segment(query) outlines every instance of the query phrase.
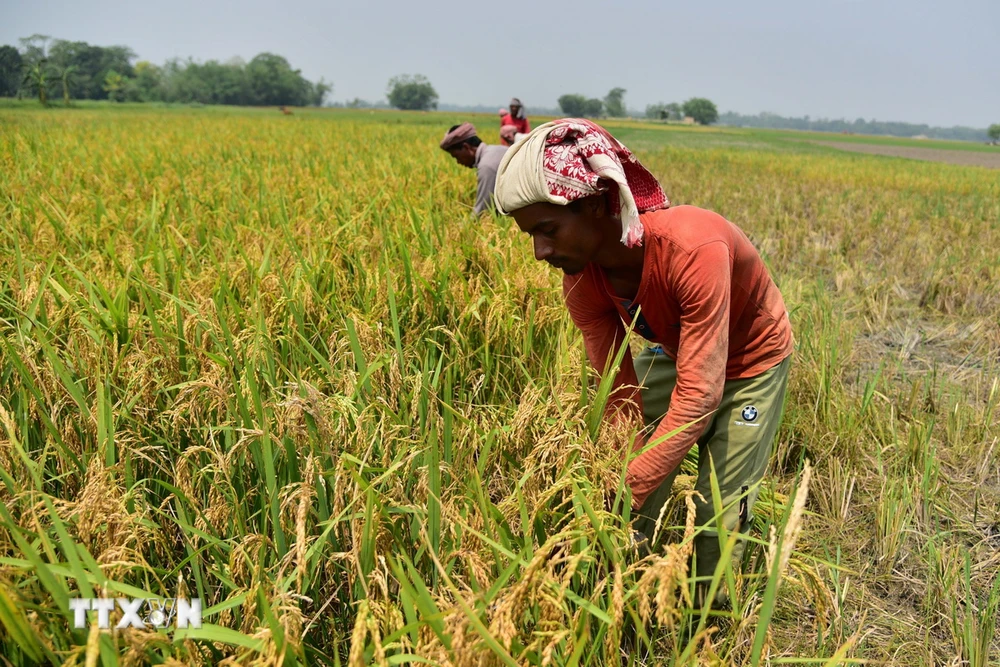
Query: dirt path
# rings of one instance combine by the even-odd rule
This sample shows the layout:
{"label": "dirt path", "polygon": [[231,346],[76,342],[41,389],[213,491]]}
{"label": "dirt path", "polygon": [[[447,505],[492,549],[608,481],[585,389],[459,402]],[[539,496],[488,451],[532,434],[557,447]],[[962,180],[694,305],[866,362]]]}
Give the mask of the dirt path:
{"label": "dirt path", "polygon": [[844,142],[836,142],[818,141],[813,143],[842,150],[888,156],[942,162],[961,165],[980,166],[990,168],[1000,169],[1000,149],[990,152],[951,150],[917,147],[908,147],[884,145],[861,144]]}

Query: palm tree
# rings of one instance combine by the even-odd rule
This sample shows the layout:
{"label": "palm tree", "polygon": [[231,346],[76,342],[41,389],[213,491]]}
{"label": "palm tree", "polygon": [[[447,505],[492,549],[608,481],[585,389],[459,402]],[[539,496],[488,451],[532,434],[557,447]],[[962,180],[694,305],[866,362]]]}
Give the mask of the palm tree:
{"label": "palm tree", "polygon": [[50,75],[50,70],[47,63],[47,59],[43,58],[27,69],[22,85],[28,84],[37,88],[39,100],[43,106],[47,106],[48,102],[47,94],[48,88],[51,84]]}
{"label": "palm tree", "polygon": [[74,72],[78,69],[76,65],[71,65],[64,68],[61,73],[61,79],[63,95],[65,106],[69,107],[71,99],[70,94],[70,85]]}

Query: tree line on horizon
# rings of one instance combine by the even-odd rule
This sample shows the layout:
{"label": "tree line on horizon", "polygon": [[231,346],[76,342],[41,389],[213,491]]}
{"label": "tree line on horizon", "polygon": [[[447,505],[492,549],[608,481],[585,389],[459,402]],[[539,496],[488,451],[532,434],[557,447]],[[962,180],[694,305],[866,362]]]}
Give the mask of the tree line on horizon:
{"label": "tree line on horizon", "polygon": [[[561,111],[568,116],[575,117],[598,118],[604,117],[615,118],[628,117],[632,115],[627,109],[624,99],[626,89],[615,86],[603,99],[591,98],[578,94],[566,94],[559,97],[558,102]],[[709,125],[717,121],[719,116],[716,104],[705,98],[693,97],[683,103],[660,103],[649,105],[646,110],[646,117],[655,120],[682,120],[689,117],[698,124]]]}
{"label": "tree line on horizon", "polygon": [[[701,125],[719,124],[729,126],[776,129],[792,129],[905,137],[923,136],[933,138],[981,142],[988,137],[994,141],[1000,141],[1000,124],[992,125],[987,129],[963,127],[942,128],[919,124],[858,119],[854,121],[801,118],[788,118],[766,112],[755,115],[744,115],[733,112],[719,113],[715,104],[706,98],[694,97],[682,103],[657,103],[646,106],[645,117],[650,120],[667,121],[681,121],[688,117]],[[332,106],[351,108],[394,108],[406,110],[429,110],[438,108],[438,96],[429,80],[422,75],[406,76],[391,78],[387,91],[387,101],[371,102],[358,98]],[[639,113],[627,109],[624,99],[625,88],[615,87],[603,99],[577,94],[564,94],[558,98],[559,112],[570,117],[603,118],[636,117]],[[490,112],[490,106],[463,107],[459,105],[442,105],[446,110],[482,112]],[[535,108],[543,115],[557,115],[557,110]]]}
{"label": "tree line on horizon", "polygon": [[765,112],[754,115],[744,115],[733,112],[724,112],[719,119],[720,124],[731,126],[770,129],[784,129],[904,137],[924,137],[936,139],[982,142],[989,138],[996,140],[1000,138],[1000,125],[993,125],[986,129],[958,126],[946,128],[920,124],[859,118],[852,121],[844,119],[814,119],[807,115],[803,117],[784,117],[777,114]]}
{"label": "tree line on horizon", "polygon": [[[159,66],[147,61],[136,61],[137,55],[128,47],[119,45],[106,47],[36,35],[19,40],[20,48],[0,44],[0,97],[36,97],[45,106],[54,97],[68,105],[73,100],[101,100],[143,102],[192,103],[253,106],[322,106],[333,86],[323,80],[311,83],[281,55],[263,52],[247,62],[237,57],[224,62],[212,60],[202,63],[174,58]],[[720,114],[713,102],[704,98],[692,98],[683,103],[653,103],[644,110],[647,119],[672,121],[690,117],[697,123],[772,129],[785,129],[907,137],[922,136],[938,139],[970,141],[1000,140],[1000,123],[986,129],[958,126],[948,128],[892,121],[786,117],[766,112],[750,116],[730,111]],[[392,107],[405,110],[429,110],[438,108],[438,95],[429,80],[421,75],[400,75],[389,80],[385,102],[370,103],[360,98],[332,105],[353,108]],[[558,98],[559,110],[567,116],[597,118],[631,117],[639,113],[626,109],[624,88],[615,87],[603,99],[568,93]]]}
{"label": "tree line on horizon", "polygon": [[9,45],[0,46],[0,97],[18,97],[37,98],[45,106],[54,96],[68,105],[72,100],[96,100],[278,106],[320,106],[333,86],[324,81],[310,82],[282,56],[264,52],[247,62],[237,57],[223,63],[215,60],[199,63],[192,60],[171,59],[161,66],[145,61],[135,62],[137,55],[127,46],[101,47],[84,42],[54,39],[41,34],[19,40],[20,49]]}

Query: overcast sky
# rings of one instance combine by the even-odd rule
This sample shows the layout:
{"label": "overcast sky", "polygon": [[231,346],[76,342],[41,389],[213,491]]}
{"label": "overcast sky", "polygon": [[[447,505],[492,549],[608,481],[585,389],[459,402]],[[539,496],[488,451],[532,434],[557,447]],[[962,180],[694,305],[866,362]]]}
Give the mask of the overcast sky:
{"label": "overcast sky", "polygon": [[682,101],[695,95],[711,98],[721,110],[752,114],[767,110],[787,116],[888,120],[983,127],[1000,121],[1000,0],[957,0],[933,3],[925,0],[807,0],[684,2],[661,0],[550,2],[546,0],[515,2],[442,1],[246,0],[225,3],[214,0],[0,0],[0,42],[18,46],[17,39],[36,33],[101,45],[127,44],[143,59],[159,64],[172,57],[226,60],[236,55],[248,60],[263,50],[283,55],[311,81],[322,77],[334,84],[332,99],[383,99],[388,78],[401,73],[422,73],[432,81],[443,103],[505,106],[512,94],[521,98],[530,114],[532,105],[554,108],[559,95],[570,92],[601,97],[613,86],[625,87],[628,108],[643,109],[648,103]]}

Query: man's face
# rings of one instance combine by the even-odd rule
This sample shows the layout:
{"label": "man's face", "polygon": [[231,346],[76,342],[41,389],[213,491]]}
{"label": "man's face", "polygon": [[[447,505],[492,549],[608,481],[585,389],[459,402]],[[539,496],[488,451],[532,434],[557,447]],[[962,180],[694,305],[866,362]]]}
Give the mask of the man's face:
{"label": "man's face", "polygon": [[464,143],[458,146],[448,149],[448,153],[461,165],[470,168],[475,167],[475,161],[476,149],[467,143]]}
{"label": "man's face", "polygon": [[577,206],[536,203],[511,212],[519,228],[532,237],[535,260],[547,261],[551,265],[562,270],[567,275],[579,274],[589,262],[593,261],[607,241],[608,222],[602,215],[603,197],[600,202],[582,202]]}

